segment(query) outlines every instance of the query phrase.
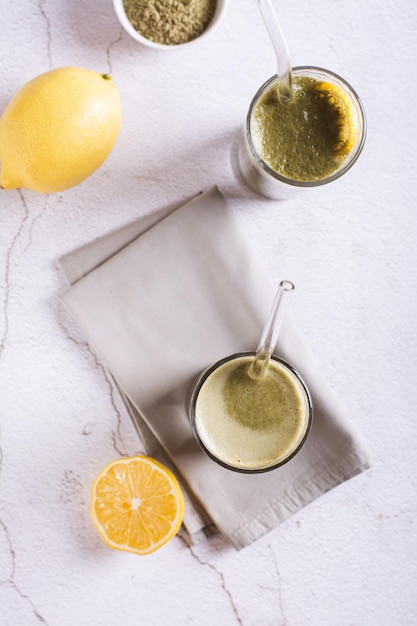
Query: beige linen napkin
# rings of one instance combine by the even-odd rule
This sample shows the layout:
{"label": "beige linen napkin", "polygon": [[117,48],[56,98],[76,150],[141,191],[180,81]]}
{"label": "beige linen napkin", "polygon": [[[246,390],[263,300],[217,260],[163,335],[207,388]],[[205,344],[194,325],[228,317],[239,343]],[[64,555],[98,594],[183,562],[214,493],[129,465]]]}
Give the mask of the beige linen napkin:
{"label": "beige linen napkin", "polygon": [[274,298],[275,288],[267,279],[237,218],[218,189],[212,188],[178,208],[147,217],[59,260],[71,286],[62,299],[81,325],[94,349],[99,353],[115,379],[131,416],[150,454],[172,465],[187,494],[185,526],[193,539],[198,541],[202,532],[214,526],[239,549],[249,544],[299,509],[336,485],[369,467],[368,456],[359,436],[321,374],[310,353],[289,319],[285,322],[276,352],[299,370],[311,390],[315,414],[313,426],[307,443],[295,458],[277,470],[257,475],[241,474],[224,469],[205,456],[193,439],[188,417],[188,401],[193,384],[204,369],[222,357],[235,352],[255,349],[265,320]]}

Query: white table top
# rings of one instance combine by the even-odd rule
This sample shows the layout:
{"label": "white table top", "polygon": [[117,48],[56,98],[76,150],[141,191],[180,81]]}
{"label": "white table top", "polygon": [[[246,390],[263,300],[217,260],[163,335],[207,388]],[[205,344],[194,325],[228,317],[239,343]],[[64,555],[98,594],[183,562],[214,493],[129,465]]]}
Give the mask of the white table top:
{"label": "white table top", "polygon": [[[417,469],[414,377],[417,365],[415,332],[416,288],[416,86],[415,76],[417,5],[413,1],[368,3],[361,0],[285,3],[281,17],[295,65],[320,65],[343,75],[360,94],[367,112],[369,138],[356,166],[339,182],[282,202],[264,200],[238,185],[229,158],[254,91],[275,71],[275,59],[255,2],[230,1],[223,23],[211,37],[190,49],[163,52],[147,49],[129,38],[116,19],[111,2],[27,0],[3,6],[0,83],[0,110],[26,81],[51,68],[72,64],[112,74],[122,96],[123,125],[117,144],[105,164],[93,176],[74,189],[46,196],[26,190],[0,191],[0,626],[186,625],[297,626],[408,626],[416,623],[416,481]],[[88,513],[89,491],[94,476],[110,459],[144,450],[106,370],[87,345],[81,330],[58,301],[66,283],[56,261],[60,255],[172,202],[185,199],[217,183],[237,213],[272,279],[291,278],[298,289],[291,310],[332,387],[339,395],[372,452],[373,468],[329,492],[239,553],[220,537],[189,548],[179,536],[153,555],[140,557],[107,549],[93,529]]]}

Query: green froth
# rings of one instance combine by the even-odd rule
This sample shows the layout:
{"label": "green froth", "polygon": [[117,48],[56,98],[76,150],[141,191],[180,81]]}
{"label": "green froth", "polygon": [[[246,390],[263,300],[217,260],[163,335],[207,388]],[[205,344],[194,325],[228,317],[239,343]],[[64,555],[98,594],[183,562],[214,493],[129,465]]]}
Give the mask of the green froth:
{"label": "green froth", "polygon": [[335,148],[340,140],[341,120],[341,112],[329,98],[323,97],[317,89],[317,80],[306,77],[294,77],[294,100],[289,104],[282,104],[279,99],[276,85],[272,86],[263,96],[255,107],[252,123],[255,147],[266,164],[277,173],[291,180],[306,181],[320,180],[329,176],[339,168],[343,158],[337,155]]}
{"label": "green froth", "polygon": [[230,372],[222,389],[224,404],[229,417],[254,430],[268,430],[279,425],[282,420],[288,417],[293,409],[297,404],[290,381],[283,376],[278,379],[272,368],[267,369],[265,375],[261,378],[254,379],[249,376],[249,364],[242,363]]}
{"label": "green froth", "polygon": [[236,468],[253,469],[270,467],[290,455],[300,443],[308,427],[309,419],[309,408],[305,392],[296,377],[287,367],[273,359],[270,361],[264,378],[254,380],[248,373],[254,357],[250,355],[242,355],[223,363],[207,377],[199,391],[195,407],[195,424],[200,439],[209,451],[221,460]]}

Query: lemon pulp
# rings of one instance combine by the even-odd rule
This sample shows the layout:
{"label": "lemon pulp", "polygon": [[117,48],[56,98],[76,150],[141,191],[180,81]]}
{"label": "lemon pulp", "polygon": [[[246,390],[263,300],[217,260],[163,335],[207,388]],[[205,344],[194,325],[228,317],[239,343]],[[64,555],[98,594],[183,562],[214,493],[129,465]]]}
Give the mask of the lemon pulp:
{"label": "lemon pulp", "polygon": [[154,459],[144,456],[136,456],[117,459],[109,463],[98,475],[92,485],[90,505],[91,518],[102,539],[109,547],[142,555],[151,553],[163,546],[177,533],[182,522],[184,513],[184,498],[177,479],[169,469]]}

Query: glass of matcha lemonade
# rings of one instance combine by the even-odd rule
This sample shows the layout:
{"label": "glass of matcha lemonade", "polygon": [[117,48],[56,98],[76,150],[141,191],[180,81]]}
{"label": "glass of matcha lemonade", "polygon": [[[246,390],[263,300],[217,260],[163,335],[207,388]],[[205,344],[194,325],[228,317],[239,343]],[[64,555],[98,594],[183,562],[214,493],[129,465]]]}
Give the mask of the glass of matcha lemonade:
{"label": "glass of matcha lemonade", "polygon": [[243,352],[223,358],[203,373],[193,391],[190,406],[190,418],[195,438],[207,455],[225,468],[246,473],[259,473],[274,469],[289,461],[300,449],[306,440],[311,427],[313,413],[310,393],[299,375],[288,363],[272,354],[264,375],[260,378],[253,378],[249,370],[256,356],[256,352]]}
{"label": "glass of matcha lemonade", "polygon": [[251,102],[247,116],[243,139],[240,143],[238,155],[240,172],[247,184],[257,193],[270,198],[284,198],[296,189],[314,187],[334,181],[350,169],[361,153],[366,138],[366,119],[362,103],[353,88],[338,75],[322,68],[305,66],[292,68],[292,82],[293,100],[287,104],[281,102],[278,91],[278,76],[273,76],[261,86]]}
{"label": "glass of matcha lemonade", "polygon": [[193,391],[190,406],[190,418],[195,438],[203,450],[215,461],[228,469],[248,473],[258,473],[274,469],[288,461],[299,451],[306,440],[312,424],[313,408],[309,390],[299,374],[290,364],[273,354],[294,287],[292,281],[280,281],[271,310],[264,326],[256,352],[242,352],[225,357],[210,367],[202,374]]}

